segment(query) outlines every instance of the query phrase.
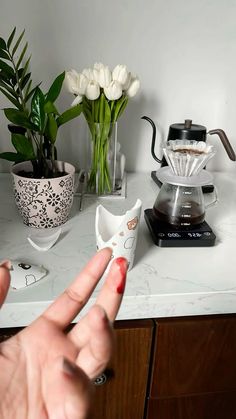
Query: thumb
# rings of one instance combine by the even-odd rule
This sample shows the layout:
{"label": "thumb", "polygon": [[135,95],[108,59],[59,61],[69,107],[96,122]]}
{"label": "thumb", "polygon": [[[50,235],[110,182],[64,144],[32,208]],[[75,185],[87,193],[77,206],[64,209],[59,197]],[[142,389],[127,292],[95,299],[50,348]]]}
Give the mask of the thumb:
{"label": "thumb", "polygon": [[83,370],[78,367],[74,363],[63,357],[58,357],[48,372],[45,385],[45,401],[48,417],[52,418],[69,419],[83,419],[87,418],[90,404],[90,399],[92,391],[92,384],[88,377]]}
{"label": "thumb", "polygon": [[5,261],[0,264],[0,308],[1,306],[5,300],[10,284],[10,275],[9,271],[11,267],[11,265],[9,261]]}

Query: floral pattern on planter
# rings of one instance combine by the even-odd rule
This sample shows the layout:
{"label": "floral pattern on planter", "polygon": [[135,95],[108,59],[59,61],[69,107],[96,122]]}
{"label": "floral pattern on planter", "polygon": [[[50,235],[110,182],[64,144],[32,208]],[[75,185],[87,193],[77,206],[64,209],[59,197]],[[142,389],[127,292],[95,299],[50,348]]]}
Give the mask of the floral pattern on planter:
{"label": "floral pattern on planter", "polygon": [[34,179],[18,176],[15,167],[13,173],[13,183],[15,199],[16,204],[25,224],[31,227],[46,228],[58,227],[66,222],[69,216],[73,201],[74,189],[74,167],[66,163],[65,163],[68,174],[62,177],[50,179]]}

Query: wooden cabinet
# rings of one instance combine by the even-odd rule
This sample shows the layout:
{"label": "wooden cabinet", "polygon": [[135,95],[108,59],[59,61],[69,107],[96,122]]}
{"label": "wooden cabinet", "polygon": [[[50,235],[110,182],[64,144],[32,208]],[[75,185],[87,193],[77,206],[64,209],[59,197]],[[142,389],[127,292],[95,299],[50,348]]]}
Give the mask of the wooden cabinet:
{"label": "wooden cabinet", "polygon": [[156,332],[152,373],[147,413],[147,419],[232,419],[236,417],[236,316],[210,316],[202,317],[156,320]]}
{"label": "wooden cabinet", "polygon": [[[95,392],[92,405],[93,409],[89,419],[236,419],[236,315],[218,316],[206,316],[148,320],[124,321],[115,322],[116,349],[113,357],[105,372],[98,377],[95,383]],[[16,332],[20,329],[1,329],[0,333],[4,338]]]}
{"label": "wooden cabinet", "polygon": [[[95,386],[95,395],[93,409],[94,414],[90,416],[95,419],[143,419],[147,387],[149,368],[151,364],[150,359],[151,347],[154,324],[151,320],[125,321],[115,323],[116,348],[114,356],[105,373],[107,380],[104,384]],[[99,381],[103,382],[105,377],[101,376]]]}
{"label": "wooden cabinet", "polygon": [[[92,412],[89,418],[100,419],[143,419],[145,406],[149,370],[151,363],[150,356],[153,337],[154,323],[152,320],[140,320],[136,321],[129,321],[115,322],[115,349],[113,358],[105,371],[95,381],[95,392],[92,405]],[[0,329],[0,342],[17,333],[20,329],[16,328],[14,329]]]}

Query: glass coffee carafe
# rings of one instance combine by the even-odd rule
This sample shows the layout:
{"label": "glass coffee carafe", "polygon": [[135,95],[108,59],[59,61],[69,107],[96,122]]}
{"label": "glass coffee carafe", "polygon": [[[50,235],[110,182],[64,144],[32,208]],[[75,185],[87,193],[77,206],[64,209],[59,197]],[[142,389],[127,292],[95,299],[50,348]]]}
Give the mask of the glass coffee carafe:
{"label": "glass coffee carafe", "polygon": [[201,186],[195,187],[189,187],[164,183],[156,200],[153,208],[155,216],[159,218],[163,222],[171,224],[175,226],[187,226],[200,224],[204,221],[205,215],[205,205]]}
{"label": "glass coffee carafe", "polygon": [[162,186],[154,204],[153,209],[154,215],[161,221],[177,227],[183,227],[194,226],[202,223],[205,218],[205,209],[214,204],[217,200],[216,191],[215,192],[215,200],[206,206],[202,190],[202,185],[213,179],[210,173],[204,170],[198,175],[185,178],[177,176],[170,172],[169,168],[165,167],[159,170],[162,183]]}

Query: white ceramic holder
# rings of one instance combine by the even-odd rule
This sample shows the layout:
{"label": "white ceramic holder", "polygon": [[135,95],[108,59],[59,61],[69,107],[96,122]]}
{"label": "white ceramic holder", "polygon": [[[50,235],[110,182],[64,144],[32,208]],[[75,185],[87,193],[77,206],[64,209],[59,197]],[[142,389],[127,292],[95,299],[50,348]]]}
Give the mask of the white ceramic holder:
{"label": "white ceramic holder", "polygon": [[133,207],[122,215],[114,215],[101,205],[98,206],[96,210],[95,225],[97,248],[99,250],[105,247],[111,247],[113,252],[112,258],[123,257],[127,259],[129,265],[128,270],[131,270],[133,265],[137,240],[142,204],[141,200],[139,198]]}
{"label": "white ceramic holder", "polygon": [[11,277],[11,285],[12,289],[16,290],[26,288],[39,281],[47,275],[47,270],[42,266],[33,265],[28,263],[22,262],[18,260],[13,260],[15,261],[11,261],[11,267],[10,271]]}

